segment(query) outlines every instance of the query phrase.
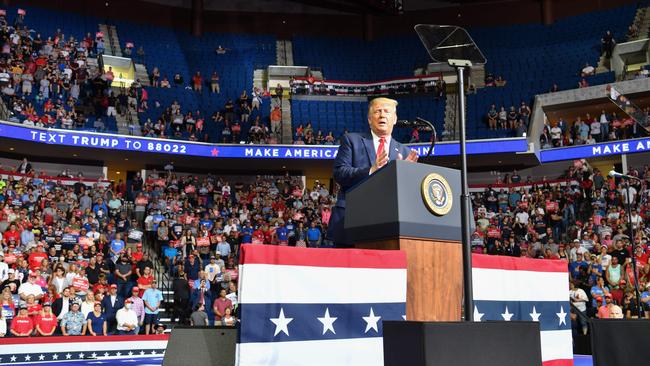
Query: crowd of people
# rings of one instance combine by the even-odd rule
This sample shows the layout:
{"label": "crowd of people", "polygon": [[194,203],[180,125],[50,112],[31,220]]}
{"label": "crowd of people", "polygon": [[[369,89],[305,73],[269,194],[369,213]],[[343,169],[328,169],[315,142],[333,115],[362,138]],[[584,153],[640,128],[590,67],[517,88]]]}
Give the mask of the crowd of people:
{"label": "crowd of people", "polygon": [[[237,262],[240,245],[258,243],[315,247],[329,244],[324,238],[332,202],[331,194],[319,181],[310,189],[305,189],[300,178],[287,175],[274,177],[251,177],[248,182],[231,184],[223,178],[168,174],[163,178],[153,171],[145,182],[138,174],[128,187],[122,181],[117,184],[35,176],[31,163],[22,162],[15,173],[0,181],[0,336],[62,335],[156,334],[165,331],[159,317],[161,309],[171,310],[173,322],[196,325],[235,325],[237,321]],[[162,280],[173,295],[166,300],[160,288]]]}
{"label": "crowd of people", "polygon": [[[154,266],[138,237],[139,224],[127,218],[124,186],[101,182],[92,183],[79,179],[40,177],[23,162],[15,173],[0,181],[0,238],[0,335],[18,337],[25,336],[135,334],[141,330],[145,334],[160,333],[163,329],[157,318],[162,302],[162,292],[157,289],[152,270]],[[124,291],[126,285],[128,292],[127,296],[118,295],[118,289]]]}
{"label": "crowd of people", "polygon": [[[279,142],[281,115],[280,108],[277,104],[272,111],[270,118],[263,117],[261,110],[262,106],[270,102],[268,97],[256,87],[250,95],[244,90],[236,100],[229,99],[224,103],[223,108],[213,112],[211,116],[207,117],[199,109],[193,112],[184,110],[178,101],[174,101],[170,106],[164,108],[156,101],[153,106],[155,112],[159,111],[160,115],[155,122],[148,118],[141,127],[142,135],[148,137],[185,139],[192,141],[219,143],[275,144]],[[273,115],[276,110],[280,113],[280,117]]]}
{"label": "crowd of people", "polygon": [[247,244],[269,244],[314,247],[331,245],[324,238],[331,211],[332,197],[324,185],[317,181],[311,189],[305,189],[299,178],[287,175],[279,177],[257,177],[247,183],[236,183],[232,185],[226,179],[209,176],[202,178],[170,175],[165,179],[155,179],[150,182],[149,188],[143,191],[135,190],[135,218],[143,217],[145,234],[164,262],[167,273],[173,278],[173,304],[172,321],[202,325],[205,317],[212,323],[222,321],[227,312],[236,319],[237,313],[236,281],[238,276],[237,261],[240,246]]}
{"label": "crowd of people", "polygon": [[568,146],[590,144],[641,137],[645,131],[643,127],[650,122],[650,108],[644,108],[641,114],[642,121],[639,122],[643,124],[641,127],[631,116],[622,112],[618,113],[616,112],[608,113],[604,110],[593,116],[589,113],[583,116],[576,116],[570,123],[561,117],[554,121],[546,121],[540,134],[540,141],[542,148],[548,148]]}
{"label": "crowd of people", "polygon": [[[607,177],[584,161],[575,161],[558,182],[525,180],[515,171],[496,187],[490,186],[483,192],[472,194],[475,211],[476,229],[471,240],[473,251],[477,253],[566,260],[571,277],[571,301],[584,317],[608,318],[612,310],[627,318],[650,318],[650,248],[647,243],[650,236],[650,203],[648,199],[650,176],[650,168],[646,166],[641,170],[631,169],[629,174],[641,179],[628,182]],[[586,323],[579,321],[581,317],[574,310],[574,328],[582,332],[587,330]],[[626,186],[629,182],[631,214],[629,221],[625,209],[628,200]],[[636,307],[635,282],[638,286],[642,311]]]}
{"label": "crowd of people", "polygon": [[[36,33],[25,24],[24,17],[19,15],[11,27],[4,17],[0,17],[0,42],[2,49],[0,56],[0,89],[3,100],[12,114],[7,118],[11,121],[31,126],[68,128],[92,128],[102,131],[108,129],[114,121],[116,102],[119,96],[112,94],[110,87],[115,76],[110,66],[106,71],[88,63],[89,59],[104,52],[104,37],[98,32],[94,37],[89,33],[79,39],[58,30],[52,35],[46,38]],[[134,97],[133,92],[129,92],[123,99]]]}

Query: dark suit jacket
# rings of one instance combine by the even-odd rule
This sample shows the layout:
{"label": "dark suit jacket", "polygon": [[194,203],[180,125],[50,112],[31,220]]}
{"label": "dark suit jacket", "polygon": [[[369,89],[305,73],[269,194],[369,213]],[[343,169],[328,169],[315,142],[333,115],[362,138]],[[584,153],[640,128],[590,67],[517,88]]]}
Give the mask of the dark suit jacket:
{"label": "dark suit jacket", "polygon": [[[52,311],[54,315],[58,317],[61,312],[62,312],[63,308],[63,299],[64,298],[60,297],[56,299],[55,299],[52,304]],[[74,298],[70,298],[68,302],[68,312],[69,310],[70,304],[72,303],[73,299]]]}
{"label": "dark suit jacket", "polygon": [[124,299],[117,295],[114,306],[111,303],[111,298],[110,294],[106,294],[101,303],[106,315],[106,320],[115,320],[116,312],[124,306]]}
{"label": "dark suit jacket", "polygon": [[[350,133],[342,136],[334,166],[333,174],[335,181],[342,187],[337,197],[337,202],[332,211],[328,228],[327,238],[333,241],[338,247],[351,245],[350,239],[346,237],[344,230],[345,204],[345,192],[369,176],[370,169],[376,159],[376,154],[371,133],[360,134],[356,133]],[[407,157],[411,150],[408,147],[391,138],[390,146],[388,148],[389,160],[397,160],[400,153],[403,159]]]}

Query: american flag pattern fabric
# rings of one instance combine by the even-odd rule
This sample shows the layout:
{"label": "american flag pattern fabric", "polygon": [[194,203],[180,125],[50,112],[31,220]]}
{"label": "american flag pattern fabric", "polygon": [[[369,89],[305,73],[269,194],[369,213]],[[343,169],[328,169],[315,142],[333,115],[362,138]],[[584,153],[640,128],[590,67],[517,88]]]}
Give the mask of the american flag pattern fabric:
{"label": "american flag pattern fabric", "polygon": [[237,366],[279,365],[342,366],[383,366],[382,320],[405,320],[406,288],[406,257],[404,252],[348,249],[314,249],[260,245],[244,245],[240,262],[239,295],[241,326],[239,341],[237,347]]}
{"label": "american flag pattern fabric", "polygon": [[560,260],[546,260],[474,254],[472,258],[472,265],[474,309],[474,321],[535,321],[540,322],[542,360],[544,366],[573,366],[573,358],[569,295],[569,278],[567,262]]}

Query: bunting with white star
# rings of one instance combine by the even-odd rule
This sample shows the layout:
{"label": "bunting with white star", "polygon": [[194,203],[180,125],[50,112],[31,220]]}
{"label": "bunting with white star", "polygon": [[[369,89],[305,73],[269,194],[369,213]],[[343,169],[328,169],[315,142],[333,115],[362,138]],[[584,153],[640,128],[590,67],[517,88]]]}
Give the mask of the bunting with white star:
{"label": "bunting with white star", "polygon": [[146,337],[140,336],[101,336],[93,337],[87,336],[71,337],[57,336],[50,337],[4,338],[0,344],[0,365],[39,362],[93,360],[127,357],[142,357],[163,356],[167,345],[168,335],[151,335]]}
{"label": "bunting with white star", "polygon": [[542,359],[544,366],[573,366],[573,359],[571,325],[569,314],[570,307],[569,300],[568,268],[565,261],[557,260],[545,260],[474,254],[472,260],[474,306],[474,321],[535,321],[540,323]]}
{"label": "bunting with white star", "polygon": [[406,258],[403,252],[385,251],[326,249],[313,249],[259,245],[242,245],[239,291],[241,326],[240,338],[237,348],[237,366],[276,365],[345,366],[383,366],[382,320],[404,320],[406,308]]}

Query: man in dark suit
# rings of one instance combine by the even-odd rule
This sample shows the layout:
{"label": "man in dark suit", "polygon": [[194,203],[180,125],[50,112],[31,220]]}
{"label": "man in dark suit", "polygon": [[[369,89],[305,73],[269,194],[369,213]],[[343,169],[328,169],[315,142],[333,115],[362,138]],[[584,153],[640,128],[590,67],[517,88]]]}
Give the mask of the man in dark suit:
{"label": "man in dark suit", "polygon": [[23,158],[23,159],[16,169],[17,172],[21,174],[29,174],[33,173],[33,169],[31,163],[28,162],[27,158]]}
{"label": "man in dark suit", "polygon": [[342,138],[334,165],[333,175],[335,180],[341,187],[337,197],[337,201],[330,218],[327,237],[334,242],[337,247],[346,247],[351,245],[350,239],[346,237],[344,230],[345,204],[345,192],[384,166],[391,160],[404,160],[415,162],[418,158],[417,153],[391,138],[392,131],[397,119],[396,109],[397,101],[387,98],[376,98],[369,102],[368,121],[371,132],[362,134],[354,133],[345,134]]}
{"label": "man in dark suit", "polygon": [[116,321],[116,312],[124,306],[124,299],[117,294],[117,285],[111,284],[109,288],[109,292],[102,300],[101,304],[105,314],[108,327],[108,333],[111,334],[115,332],[117,324]]}
{"label": "man in dark suit", "polygon": [[66,312],[67,313],[70,309],[70,305],[72,304],[74,296],[73,297],[71,293],[72,289],[69,287],[65,287],[62,292],[62,296],[54,300],[52,307],[52,311],[56,317],[60,320]]}

